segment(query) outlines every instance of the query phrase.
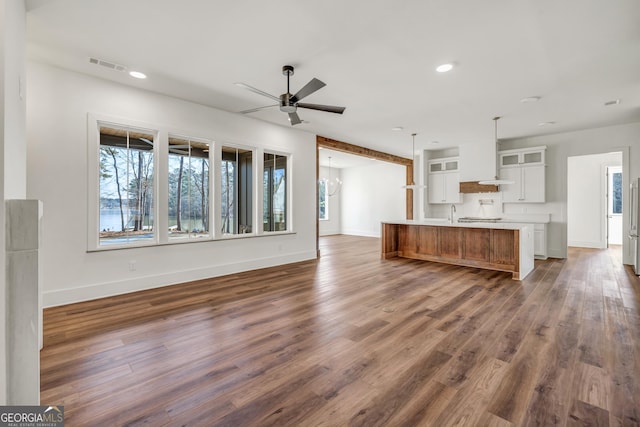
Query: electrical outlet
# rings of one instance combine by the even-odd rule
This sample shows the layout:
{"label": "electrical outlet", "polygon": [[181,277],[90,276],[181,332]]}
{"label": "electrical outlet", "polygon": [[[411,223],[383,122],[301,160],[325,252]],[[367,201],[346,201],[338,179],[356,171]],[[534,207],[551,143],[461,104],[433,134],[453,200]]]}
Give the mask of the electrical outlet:
{"label": "electrical outlet", "polygon": [[130,261],[129,264],[129,271],[136,271],[136,261]]}

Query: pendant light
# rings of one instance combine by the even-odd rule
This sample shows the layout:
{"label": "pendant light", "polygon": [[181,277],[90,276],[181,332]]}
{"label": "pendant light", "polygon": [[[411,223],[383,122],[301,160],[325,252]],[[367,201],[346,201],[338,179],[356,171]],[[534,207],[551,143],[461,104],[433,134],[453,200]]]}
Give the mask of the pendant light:
{"label": "pendant light", "polygon": [[[403,185],[402,188],[409,189],[418,189],[425,188],[427,187],[423,185],[419,185],[415,184],[414,179],[412,174],[411,180],[411,184]],[[411,154],[412,160],[415,166],[415,137],[418,133],[412,133],[412,150]],[[415,174],[415,169],[414,172]]]}
{"label": "pendant light", "polygon": [[[496,173],[494,179],[490,180],[479,181],[479,185],[495,185],[514,184],[515,182],[513,181],[500,179]],[[498,120],[502,117],[497,116],[493,118],[494,122],[494,146],[496,151],[498,143],[497,126]],[[494,154],[495,156],[495,150]]]}
{"label": "pendant light", "polygon": [[[328,157],[329,161],[329,178],[328,180],[329,188],[327,189],[328,193],[327,193],[329,197],[336,195],[339,191],[342,185],[342,182],[337,176],[334,183],[331,178],[331,156]],[[333,186],[333,190],[331,189]]]}

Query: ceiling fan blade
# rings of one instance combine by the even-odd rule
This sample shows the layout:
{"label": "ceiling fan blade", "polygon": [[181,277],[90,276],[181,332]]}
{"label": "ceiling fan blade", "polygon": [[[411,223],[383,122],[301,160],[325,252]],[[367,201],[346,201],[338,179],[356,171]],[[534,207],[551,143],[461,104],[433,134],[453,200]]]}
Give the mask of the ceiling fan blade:
{"label": "ceiling fan blade", "polygon": [[292,126],[298,124],[302,123],[301,119],[300,118],[296,112],[294,112],[288,114]]}
{"label": "ceiling fan blade", "polygon": [[280,98],[270,94],[251,86],[244,83],[238,82],[234,83],[236,85],[243,88],[253,92],[269,98],[274,100],[278,102],[280,102]]}
{"label": "ceiling fan blade", "polygon": [[301,100],[307,96],[327,85],[325,83],[315,78],[314,78],[310,81],[302,88],[291,98],[291,102],[295,103]]}
{"label": "ceiling fan blade", "polygon": [[302,103],[297,103],[296,105],[297,107],[309,109],[322,111],[334,113],[341,114],[343,113],[346,107],[342,107],[325,105],[316,104]]}
{"label": "ceiling fan blade", "polygon": [[240,114],[246,114],[258,111],[264,109],[276,106],[280,105],[279,104],[275,104],[273,105],[263,106],[237,112]]}
{"label": "ceiling fan blade", "polygon": [[169,153],[177,154],[182,155],[188,155],[190,154],[189,151],[187,151],[176,149],[170,147],[168,151],[169,151]]}

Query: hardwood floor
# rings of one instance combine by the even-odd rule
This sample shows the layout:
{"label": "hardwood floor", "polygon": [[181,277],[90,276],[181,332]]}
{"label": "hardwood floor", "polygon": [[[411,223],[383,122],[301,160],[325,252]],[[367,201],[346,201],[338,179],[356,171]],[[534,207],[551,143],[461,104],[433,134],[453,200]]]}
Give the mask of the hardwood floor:
{"label": "hardwood floor", "polygon": [[55,308],[45,310],[45,346],[41,354],[41,403],[65,405],[66,426],[148,425],[155,426],[453,426],[540,426],[561,425],[638,426],[640,422],[640,280],[621,264],[619,251],[571,248],[568,260],[536,261],[536,269],[522,282],[512,281],[511,274],[405,259],[381,260],[379,239],[344,236],[321,238],[322,259]]}

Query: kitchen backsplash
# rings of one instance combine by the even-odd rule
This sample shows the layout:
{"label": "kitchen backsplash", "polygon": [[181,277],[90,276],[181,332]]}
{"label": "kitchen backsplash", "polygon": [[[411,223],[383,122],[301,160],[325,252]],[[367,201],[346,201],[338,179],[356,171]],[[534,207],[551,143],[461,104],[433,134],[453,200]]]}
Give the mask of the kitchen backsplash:
{"label": "kitchen backsplash", "polygon": [[[524,222],[529,222],[548,223],[552,218],[548,212],[549,208],[549,203],[545,204],[502,204],[502,193],[470,193],[462,195],[463,199],[463,204],[455,204],[456,207],[455,218],[465,217],[498,218],[516,220]],[[450,214],[451,209],[449,204],[430,204],[426,217],[431,218],[448,218]]]}
{"label": "kitchen backsplash", "polygon": [[[462,195],[463,203],[454,205],[456,206],[455,218],[466,217],[499,218],[503,216],[502,211],[502,202],[501,193],[468,193]],[[444,218],[448,218],[450,211],[450,204],[430,204],[427,217]]]}

